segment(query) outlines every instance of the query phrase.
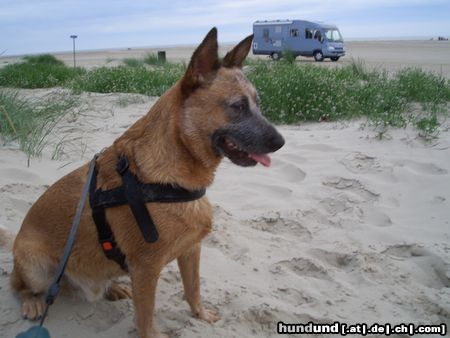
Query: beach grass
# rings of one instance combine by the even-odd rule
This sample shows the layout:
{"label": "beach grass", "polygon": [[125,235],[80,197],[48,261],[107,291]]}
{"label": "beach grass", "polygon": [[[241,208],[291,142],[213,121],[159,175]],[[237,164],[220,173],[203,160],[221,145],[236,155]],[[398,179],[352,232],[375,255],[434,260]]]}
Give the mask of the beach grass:
{"label": "beach grass", "polygon": [[24,57],[23,61],[18,63],[7,65],[0,70],[0,86],[5,86],[19,88],[46,88],[59,86],[63,86],[72,79],[86,72],[81,68],[74,69],[66,66],[63,62],[51,55],[45,54],[46,55]]}
{"label": "beach grass", "polygon": [[142,66],[135,67],[121,66],[112,68],[108,67],[103,67],[92,70],[74,78],[68,86],[78,92],[83,91],[105,93],[119,92],[126,93],[137,93],[152,96],[160,96],[168,89],[182,76],[183,70],[182,66],[177,64],[167,64],[149,69]]}
{"label": "beach grass", "polygon": [[[450,84],[448,80],[440,76],[417,69],[405,69],[393,75],[381,70],[368,71],[361,61],[356,61],[349,65],[332,69],[310,65],[298,65],[287,62],[259,62],[251,64],[248,76],[258,90],[261,100],[262,109],[267,117],[276,123],[293,124],[309,121],[329,121],[346,120],[365,117],[378,128],[401,127],[412,124],[419,128],[424,133],[435,132],[439,124],[438,114],[448,114],[447,104],[450,100]],[[423,115],[416,116],[410,113],[413,103],[423,103]]]}
{"label": "beach grass", "polygon": [[70,97],[64,96],[57,99],[53,97],[47,99],[35,100],[28,100],[20,97],[16,91],[5,89],[0,89],[0,135],[3,142],[16,141],[22,150],[27,154],[29,163],[31,157],[39,157],[47,143],[48,136],[51,134],[57,124],[76,104],[76,99],[71,96]]}
{"label": "beach grass", "polygon": [[145,63],[141,60],[136,58],[124,58],[122,61],[126,66],[131,67],[142,67],[144,64]]}
{"label": "beach grass", "polygon": [[153,53],[147,53],[144,57],[143,62],[148,65],[160,65],[165,64],[165,62],[159,59],[157,55]]}
{"label": "beach grass", "polygon": [[[296,124],[306,121],[336,121],[365,117],[378,128],[399,127],[414,125],[423,133],[435,132],[439,124],[439,115],[448,114],[448,103],[450,99],[450,84],[448,80],[438,75],[418,69],[404,69],[394,74],[389,74],[382,69],[368,70],[361,60],[355,60],[348,65],[332,68],[295,63],[293,58],[286,58],[278,63],[259,60],[246,61],[246,73],[257,89],[261,100],[262,111],[273,122],[287,124]],[[106,93],[116,92],[145,94],[151,96],[160,96],[182,76],[186,68],[184,64],[161,63],[155,54],[148,54],[142,59],[123,59],[125,66],[96,68],[88,71],[81,68],[73,69],[66,66],[60,61],[49,55],[26,57],[23,62],[6,66],[0,70],[0,86],[20,88],[41,88],[59,86],[70,88],[78,93],[84,91]],[[422,103],[422,114],[415,116],[409,113],[411,104]]]}

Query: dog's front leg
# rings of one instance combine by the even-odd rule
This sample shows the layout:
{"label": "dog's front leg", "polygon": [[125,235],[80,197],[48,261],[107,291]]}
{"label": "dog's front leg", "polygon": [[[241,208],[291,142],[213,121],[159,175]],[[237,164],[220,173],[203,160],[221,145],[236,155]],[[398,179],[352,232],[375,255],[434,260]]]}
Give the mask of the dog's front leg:
{"label": "dog's front leg", "polygon": [[168,336],[161,333],[157,328],[153,316],[155,304],[155,292],[161,269],[154,266],[148,266],[140,263],[137,267],[130,266],[131,277],[132,283],[133,301],[135,309],[135,319],[140,338],[168,338]]}
{"label": "dog's front leg", "polygon": [[199,269],[200,261],[201,243],[197,243],[180,256],[178,258],[178,263],[184,287],[185,295],[187,301],[193,313],[199,318],[211,323],[213,323],[220,319],[218,313],[214,310],[205,308],[201,302],[200,291],[200,284]]}

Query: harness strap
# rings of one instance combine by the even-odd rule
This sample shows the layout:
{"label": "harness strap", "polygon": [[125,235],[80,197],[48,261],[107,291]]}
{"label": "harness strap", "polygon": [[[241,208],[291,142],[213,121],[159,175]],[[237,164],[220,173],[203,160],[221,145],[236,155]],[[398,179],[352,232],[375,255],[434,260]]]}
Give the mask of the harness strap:
{"label": "harness strap", "polygon": [[92,216],[97,228],[99,242],[107,258],[111,259],[117,262],[123,270],[128,271],[126,262],[126,258],[114,239],[114,235],[106,219],[106,213],[105,209],[122,205],[128,204],[137,223],[145,241],[149,243],[153,243],[158,240],[158,234],[156,226],[145,204],[151,202],[168,203],[187,202],[199,199],[205,194],[205,189],[191,191],[178,186],[169,184],[145,183],[141,182],[129,169],[129,162],[125,155],[119,157],[116,169],[122,178],[122,186],[104,191],[97,188],[96,177],[98,173],[95,167],[90,187],[90,204],[92,211]]}
{"label": "harness strap", "polygon": [[153,243],[157,241],[159,236],[155,225],[148,211],[137,179],[129,170],[129,164],[127,158],[123,155],[121,155],[117,164],[117,171],[122,177],[125,198],[131,209],[133,216],[134,216],[145,241],[149,243]]}
{"label": "harness strap", "polygon": [[96,190],[97,180],[97,176],[98,172],[95,166],[93,175],[90,186],[90,204],[92,211],[92,216],[97,228],[98,240],[101,246],[106,257],[113,260],[117,262],[124,271],[128,271],[128,267],[126,263],[126,258],[118,246],[116,242],[112,231],[106,219],[105,207],[101,205],[96,204],[96,197],[98,194],[99,190]]}

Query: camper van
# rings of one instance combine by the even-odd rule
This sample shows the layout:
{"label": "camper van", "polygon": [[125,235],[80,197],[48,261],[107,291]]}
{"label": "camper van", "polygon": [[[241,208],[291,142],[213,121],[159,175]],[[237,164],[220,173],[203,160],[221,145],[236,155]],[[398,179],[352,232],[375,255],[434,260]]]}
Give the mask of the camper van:
{"label": "camper van", "polygon": [[317,61],[322,61],[326,58],[330,58],[333,61],[338,61],[340,57],[344,56],[345,52],[343,40],[339,30],[335,25],[319,23],[301,20],[276,20],[272,21],[257,21],[253,23],[253,29],[254,37],[252,50],[255,55],[270,55],[274,61],[281,58],[284,51],[289,50],[295,57],[299,56],[313,57]]}

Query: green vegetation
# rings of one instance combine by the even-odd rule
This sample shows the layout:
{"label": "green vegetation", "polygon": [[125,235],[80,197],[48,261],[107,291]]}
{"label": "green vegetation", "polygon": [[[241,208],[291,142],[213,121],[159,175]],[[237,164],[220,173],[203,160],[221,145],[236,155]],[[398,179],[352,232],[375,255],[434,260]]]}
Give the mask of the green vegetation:
{"label": "green vegetation", "polygon": [[176,82],[183,75],[183,70],[181,65],[167,64],[168,65],[147,69],[144,66],[134,67],[121,66],[112,68],[106,67],[98,68],[85,73],[73,79],[68,86],[78,92],[84,91],[105,93],[116,92],[145,94],[152,96],[160,96]]}
{"label": "green vegetation", "polygon": [[156,55],[153,53],[147,53],[144,58],[143,62],[148,65],[161,65],[165,63],[165,62],[160,60],[157,55]]}
{"label": "green vegetation", "polygon": [[56,66],[64,66],[64,63],[60,60],[57,59],[57,58],[50,54],[41,54],[43,55],[29,56],[25,56],[23,59],[28,63],[33,65],[37,65],[42,64]]}
{"label": "green vegetation", "polygon": [[18,88],[45,88],[59,86],[63,86],[71,79],[85,72],[84,70],[79,68],[75,69],[65,66],[63,62],[55,58],[54,56],[46,54],[46,55],[24,57],[24,62],[8,65],[0,69],[0,86],[6,86]]}
{"label": "green vegetation", "polygon": [[[277,123],[298,123],[304,121],[313,121],[326,120],[330,121],[366,117],[376,126],[382,130],[390,126],[397,127],[404,127],[410,123],[415,125],[425,134],[434,133],[439,125],[437,115],[441,113],[448,113],[447,104],[450,100],[450,84],[448,80],[433,74],[425,72],[419,69],[406,69],[392,76],[382,71],[367,71],[361,62],[355,62],[347,66],[331,69],[310,65],[297,65],[286,62],[272,63],[260,62],[251,65],[248,77],[258,89],[263,110],[268,118]],[[409,111],[413,102],[423,103],[424,111],[431,116],[413,116]]]}
{"label": "green vegetation", "polygon": [[47,138],[58,122],[76,103],[72,97],[68,98],[64,97],[56,99],[52,98],[45,100],[35,100],[31,101],[20,98],[16,92],[2,89],[0,92],[0,135],[4,141],[9,141],[13,140],[17,141],[21,149],[27,154],[29,163],[30,158],[39,156],[47,143]]}
{"label": "green vegetation", "polygon": [[294,55],[292,50],[288,49],[285,49],[282,53],[282,62],[284,62],[292,65],[293,64],[294,64],[296,59],[295,55]]}
{"label": "green vegetation", "polygon": [[[330,121],[366,117],[383,133],[389,127],[404,127],[409,124],[416,126],[422,135],[433,135],[438,130],[440,115],[448,114],[448,103],[450,99],[450,80],[419,69],[405,69],[393,75],[381,70],[368,71],[362,61],[355,61],[351,64],[331,69],[314,65],[299,65],[294,62],[295,58],[286,50],[282,62],[269,62],[252,60],[246,62],[246,73],[258,90],[261,100],[262,109],[269,119],[278,123],[299,123],[305,121]],[[79,68],[75,70],[66,66],[60,61],[49,55],[26,57],[22,63],[9,65],[0,69],[0,86],[23,88],[39,88],[57,86],[70,88],[77,92],[84,91],[106,93],[112,92],[137,93],[153,96],[160,96],[178,80],[184,73],[186,66],[182,64],[161,63],[155,54],[147,54],[143,60],[135,59],[123,59],[125,66],[97,68],[89,71]],[[415,115],[410,112],[414,103],[422,103],[422,110]]]}
{"label": "green vegetation", "polygon": [[122,60],[125,65],[129,67],[139,67],[143,66],[143,61],[135,58],[126,58]]}

